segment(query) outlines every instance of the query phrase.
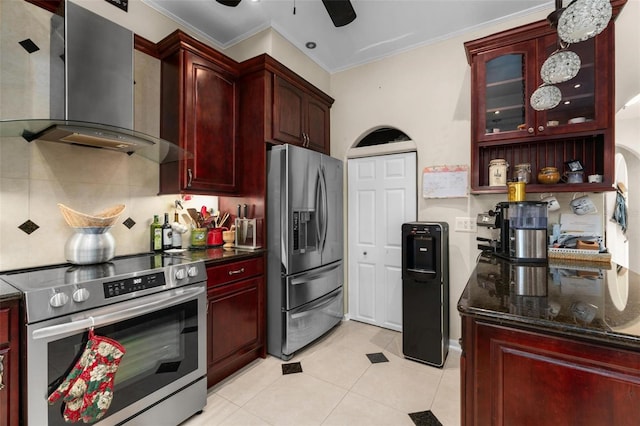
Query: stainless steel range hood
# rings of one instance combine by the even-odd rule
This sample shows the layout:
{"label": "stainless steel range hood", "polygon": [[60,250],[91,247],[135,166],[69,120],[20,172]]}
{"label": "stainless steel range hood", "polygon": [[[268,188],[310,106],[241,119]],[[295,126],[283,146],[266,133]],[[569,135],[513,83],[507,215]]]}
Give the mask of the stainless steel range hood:
{"label": "stainless steel range hood", "polygon": [[180,160],[192,156],[173,143],[132,130],[134,117],[133,38],[132,32],[70,1],[66,0],[64,17],[54,14],[51,19],[50,56],[50,120],[17,120],[0,122],[0,136],[22,136],[28,141],[38,140],[70,144],[87,147],[118,151],[131,155],[135,153],[160,163]]}

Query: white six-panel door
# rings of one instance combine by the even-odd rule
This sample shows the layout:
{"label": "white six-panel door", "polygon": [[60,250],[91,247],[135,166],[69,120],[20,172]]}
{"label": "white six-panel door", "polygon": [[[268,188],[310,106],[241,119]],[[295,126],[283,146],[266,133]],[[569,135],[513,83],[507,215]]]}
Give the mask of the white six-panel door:
{"label": "white six-panel door", "polygon": [[417,212],[416,169],[416,152],[352,159],[348,160],[348,301],[350,319],[356,320],[398,331],[402,331],[401,225],[406,222],[415,221]]}

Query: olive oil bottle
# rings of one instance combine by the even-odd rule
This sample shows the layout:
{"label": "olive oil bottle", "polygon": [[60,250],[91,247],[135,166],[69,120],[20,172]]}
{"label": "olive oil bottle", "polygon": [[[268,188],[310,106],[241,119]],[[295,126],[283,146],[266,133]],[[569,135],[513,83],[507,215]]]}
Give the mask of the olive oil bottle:
{"label": "olive oil bottle", "polygon": [[159,215],[154,215],[154,219],[150,226],[150,250],[153,252],[157,252],[162,251],[162,225],[159,220]]}

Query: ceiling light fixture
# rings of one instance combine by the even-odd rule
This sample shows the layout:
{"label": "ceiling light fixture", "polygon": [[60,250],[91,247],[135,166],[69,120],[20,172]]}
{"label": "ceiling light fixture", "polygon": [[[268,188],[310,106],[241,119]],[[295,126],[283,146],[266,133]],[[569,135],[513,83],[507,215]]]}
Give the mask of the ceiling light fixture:
{"label": "ceiling light fixture", "polygon": [[[555,0],[555,9],[547,18],[551,26],[557,29],[558,41],[558,49],[543,63],[540,73],[543,83],[532,95],[530,101],[531,106],[538,111],[551,109],[558,105],[561,99],[561,91],[553,85],[571,80],[578,74],[581,64],[579,56],[574,52],[567,50],[568,44],[583,41],[595,36],[605,29],[612,15],[612,9],[609,0],[573,0],[566,8],[562,7],[563,0]],[[581,87],[577,83],[574,88]]]}
{"label": "ceiling light fixture", "polygon": [[316,42],[310,41],[308,42],[306,42],[305,47],[309,49],[315,49],[317,46]]}

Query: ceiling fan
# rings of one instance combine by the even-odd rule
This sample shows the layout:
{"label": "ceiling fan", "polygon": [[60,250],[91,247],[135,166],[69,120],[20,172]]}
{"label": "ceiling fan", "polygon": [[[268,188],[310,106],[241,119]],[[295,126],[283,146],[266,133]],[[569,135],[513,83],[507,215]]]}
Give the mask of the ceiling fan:
{"label": "ceiling fan", "polygon": [[[349,0],[322,0],[323,3],[332,21],[336,27],[344,26],[352,22],[356,17],[355,11]],[[242,0],[215,0],[219,3],[231,7],[236,7]]]}

